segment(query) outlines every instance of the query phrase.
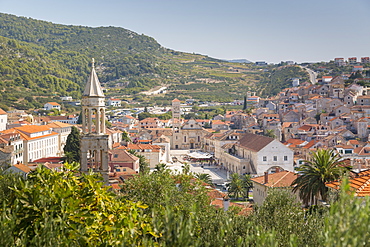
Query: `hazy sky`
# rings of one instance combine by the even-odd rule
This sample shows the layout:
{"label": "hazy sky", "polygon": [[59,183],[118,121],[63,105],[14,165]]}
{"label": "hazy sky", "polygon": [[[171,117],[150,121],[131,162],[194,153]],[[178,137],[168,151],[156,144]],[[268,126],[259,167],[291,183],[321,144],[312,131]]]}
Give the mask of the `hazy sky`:
{"label": "hazy sky", "polygon": [[49,21],[56,23],[89,26],[118,26],[153,37],[163,46],[169,48],[180,51],[198,53],[221,59],[236,59],[243,58],[253,61],[277,62],[291,60],[298,62],[313,61],[329,61],[336,57],[357,57],[370,56],[370,0],[228,0],[114,0],[65,0],[61,1],[51,0],[0,0],[0,12]]}

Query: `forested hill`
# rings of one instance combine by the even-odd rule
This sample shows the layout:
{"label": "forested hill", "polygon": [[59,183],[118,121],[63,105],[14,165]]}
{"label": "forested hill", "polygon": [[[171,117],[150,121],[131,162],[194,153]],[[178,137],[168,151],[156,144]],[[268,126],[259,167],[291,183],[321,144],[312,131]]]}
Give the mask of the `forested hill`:
{"label": "forested hill", "polygon": [[48,52],[44,47],[17,41],[13,39],[4,38],[0,36],[0,107],[6,110],[10,107],[18,109],[29,109],[42,107],[43,99],[48,100],[47,96],[60,95],[70,95],[78,99],[81,94],[81,85],[85,82],[89,71],[88,65],[89,61],[87,57],[77,52],[71,51]]}
{"label": "forested hill", "polygon": [[[255,91],[261,96],[270,95],[289,85],[289,78],[297,77],[296,73],[299,68],[276,68],[279,66],[257,67],[253,64],[239,63],[233,63],[216,59],[203,55],[178,52],[163,47],[153,38],[118,27],[91,27],[64,25],[6,14],[0,14],[0,107],[7,108],[28,109],[37,108],[45,101],[50,100],[53,96],[55,101],[61,96],[67,95],[79,100],[83,86],[87,79],[91,58],[95,58],[97,74],[107,91],[107,96],[118,97],[126,99],[133,98],[140,101],[154,101],[162,103],[167,103],[174,98],[186,99],[190,97],[202,100],[228,101],[236,99],[242,99],[248,90]],[[138,93],[163,85],[169,86],[167,95],[149,98]],[[275,77],[269,76],[277,69],[282,71],[276,75],[284,75],[284,78],[270,79]]]}
{"label": "forested hill", "polygon": [[153,38],[135,33],[126,29],[117,27],[100,27],[96,28],[79,26],[64,25],[22,17],[0,13],[0,35],[5,37],[39,45],[45,47],[49,53],[62,50],[74,51],[89,57],[94,57],[97,63],[101,65],[104,72],[102,81],[108,81],[130,75],[135,75],[151,73],[161,73],[160,68],[156,67],[157,61],[157,57],[167,51],[158,44]]}

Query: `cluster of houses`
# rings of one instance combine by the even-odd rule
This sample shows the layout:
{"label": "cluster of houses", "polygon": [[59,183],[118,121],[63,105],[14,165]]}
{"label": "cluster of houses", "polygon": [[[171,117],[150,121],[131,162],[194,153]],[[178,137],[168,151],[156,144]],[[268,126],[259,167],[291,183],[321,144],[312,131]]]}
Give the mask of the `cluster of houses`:
{"label": "cluster of houses", "polygon": [[[60,157],[64,156],[63,148],[73,125],[83,133],[95,133],[97,141],[102,135],[107,136],[109,150],[102,150],[108,157],[110,181],[118,181],[139,172],[139,158],[135,155],[140,155],[146,158],[151,169],[160,163],[171,163],[170,150],[185,150],[198,149],[213,155],[212,163],[232,173],[249,174],[255,177],[257,201],[261,201],[258,196],[264,197],[269,186],[288,185],[297,175],[293,172],[304,160],[309,158],[311,151],[321,148],[334,149],[344,159],[348,159],[359,172],[369,168],[370,150],[369,136],[370,116],[370,88],[357,84],[358,80],[370,81],[370,78],[355,79],[351,85],[345,85],[345,76],[325,76],[319,80],[317,85],[306,82],[300,84],[295,82],[293,87],[284,89],[274,97],[263,99],[249,99],[255,108],[247,111],[240,110],[228,111],[224,114],[215,116],[211,119],[190,119],[186,120],[181,117],[186,104],[177,99],[172,100],[172,119],[167,120],[151,117],[139,120],[128,111],[125,115],[110,116],[111,127],[105,127],[105,116],[104,101],[96,101],[91,92],[95,88],[97,96],[104,99],[104,95],[99,91],[100,86],[93,68],[91,81],[96,87],[86,88],[86,100],[99,103],[96,109],[87,104],[83,118],[85,122],[82,126],[77,124],[78,116],[32,116],[20,111],[5,112],[0,109],[0,164],[31,166],[39,162],[60,163]],[[60,109],[60,105],[54,102],[45,103],[45,109]],[[109,99],[109,105],[119,107],[119,100]],[[97,155],[97,150],[92,150],[87,159],[93,160]],[[94,140],[85,140],[86,150]],[[94,121],[101,122],[101,125],[94,125]]]}

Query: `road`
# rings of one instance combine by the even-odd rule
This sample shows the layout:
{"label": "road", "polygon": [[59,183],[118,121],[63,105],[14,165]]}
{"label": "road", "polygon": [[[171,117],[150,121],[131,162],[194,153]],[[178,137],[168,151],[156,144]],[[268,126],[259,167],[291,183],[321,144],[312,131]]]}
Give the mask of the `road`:
{"label": "road", "polygon": [[306,67],[302,66],[300,66],[301,68],[306,70],[309,74],[310,80],[313,85],[316,84],[317,80],[316,82],[317,73],[314,71]]}

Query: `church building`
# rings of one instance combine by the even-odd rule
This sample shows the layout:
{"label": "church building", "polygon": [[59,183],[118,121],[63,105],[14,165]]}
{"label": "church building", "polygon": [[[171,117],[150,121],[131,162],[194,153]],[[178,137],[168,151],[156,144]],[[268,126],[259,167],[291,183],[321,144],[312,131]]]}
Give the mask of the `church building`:
{"label": "church building", "polygon": [[171,149],[200,149],[201,147],[202,139],[206,132],[200,124],[194,119],[190,119],[183,124],[182,123],[180,107],[180,100],[174,99],[172,102],[172,132],[171,145]]}

